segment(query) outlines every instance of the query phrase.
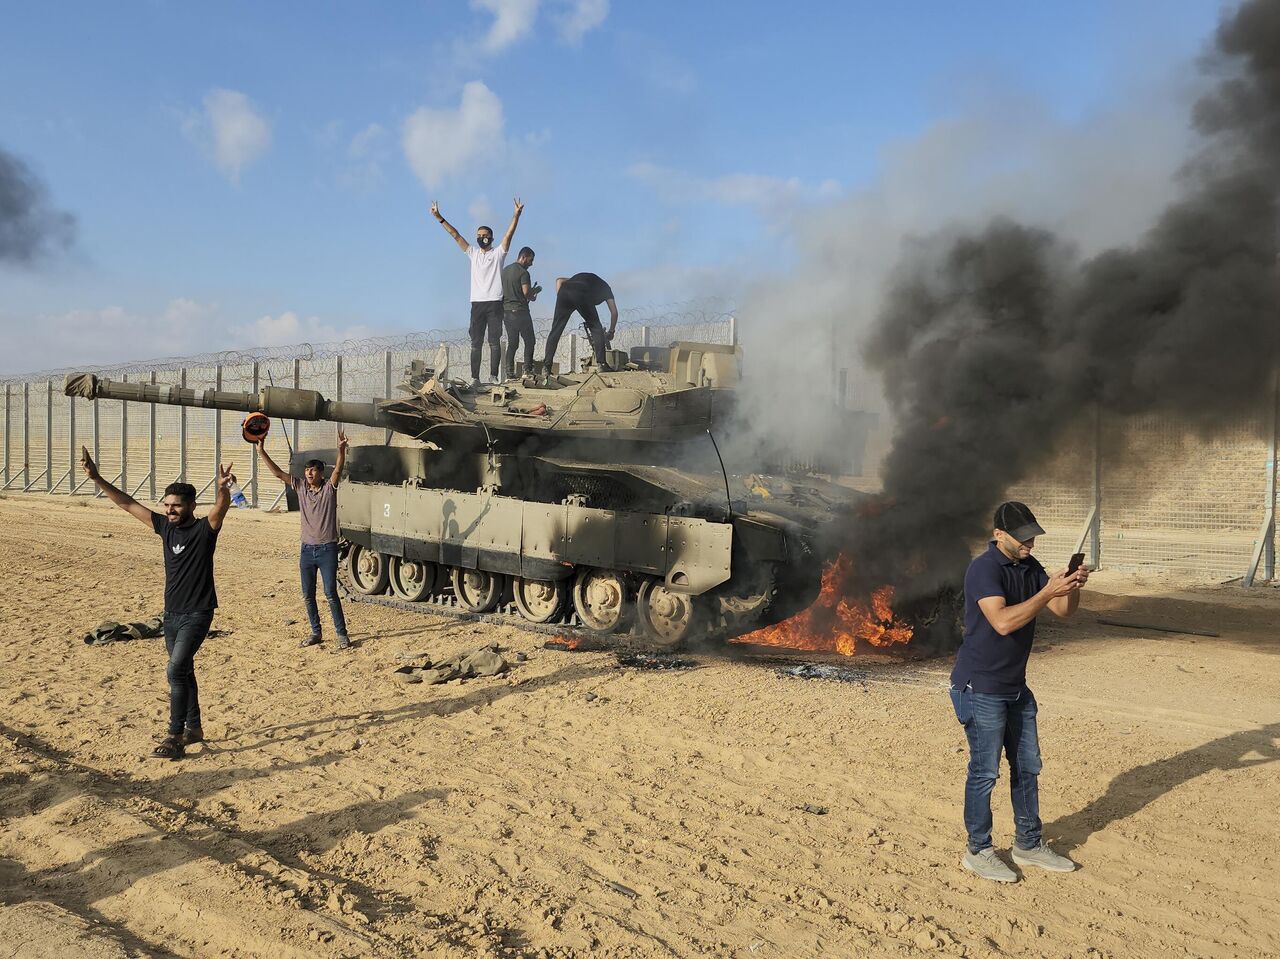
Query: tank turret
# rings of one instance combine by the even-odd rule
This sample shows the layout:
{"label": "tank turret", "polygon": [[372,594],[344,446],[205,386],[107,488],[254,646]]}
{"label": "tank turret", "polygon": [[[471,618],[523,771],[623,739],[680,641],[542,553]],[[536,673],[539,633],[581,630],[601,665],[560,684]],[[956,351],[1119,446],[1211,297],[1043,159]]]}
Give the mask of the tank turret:
{"label": "tank turret", "polygon": [[470,428],[500,440],[532,435],[560,439],[671,443],[690,440],[727,421],[738,376],[741,348],[679,341],[666,348],[637,347],[629,354],[610,350],[610,369],[598,369],[588,361],[579,372],[555,373],[540,381],[528,378],[475,390],[449,378],[444,350],[431,366],[417,359],[408,367],[401,397],[360,402],[330,400],[313,390],[267,386],[254,393],[201,390],[156,384],[116,382],[88,373],[72,373],[66,377],[65,393],[72,396],[253,412],[284,419],[323,420],[381,427],[416,439],[439,427]]}

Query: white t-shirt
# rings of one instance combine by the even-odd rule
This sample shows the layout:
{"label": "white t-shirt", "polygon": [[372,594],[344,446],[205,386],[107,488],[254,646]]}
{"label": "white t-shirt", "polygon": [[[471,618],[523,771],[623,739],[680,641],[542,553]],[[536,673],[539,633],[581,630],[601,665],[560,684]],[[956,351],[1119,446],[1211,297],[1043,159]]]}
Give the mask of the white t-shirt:
{"label": "white t-shirt", "polygon": [[482,302],[501,301],[503,297],[501,272],[505,264],[506,250],[500,245],[491,246],[487,251],[473,245],[468,245],[466,254],[471,261],[470,295],[471,302]]}

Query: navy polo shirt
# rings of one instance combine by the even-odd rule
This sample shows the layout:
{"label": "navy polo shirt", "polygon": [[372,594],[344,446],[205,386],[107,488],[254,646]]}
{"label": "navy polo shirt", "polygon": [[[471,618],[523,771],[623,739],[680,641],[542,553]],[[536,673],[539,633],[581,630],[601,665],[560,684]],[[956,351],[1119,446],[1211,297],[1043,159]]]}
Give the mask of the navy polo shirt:
{"label": "navy polo shirt", "polygon": [[972,561],[966,572],[964,583],[965,606],[963,639],[951,676],[951,684],[959,690],[972,683],[973,692],[995,694],[1017,694],[1025,685],[1025,671],[1035,633],[1035,619],[1005,637],[998,634],[979,606],[977,601],[992,596],[1003,596],[1010,607],[1028,601],[1047,584],[1049,576],[1034,555],[1019,561],[1009,559],[991,540],[987,550]]}

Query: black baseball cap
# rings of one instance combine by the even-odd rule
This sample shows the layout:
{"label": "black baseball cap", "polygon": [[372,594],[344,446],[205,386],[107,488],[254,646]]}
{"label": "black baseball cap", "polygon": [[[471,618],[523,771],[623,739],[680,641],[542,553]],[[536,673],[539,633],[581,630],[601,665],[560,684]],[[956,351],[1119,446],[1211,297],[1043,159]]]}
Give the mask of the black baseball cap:
{"label": "black baseball cap", "polygon": [[1032,512],[1025,504],[1015,501],[1007,501],[998,506],[994,515],[994,528],[1005,532],[1021,543],[1043,534],[1045,530],[1040,526]]}

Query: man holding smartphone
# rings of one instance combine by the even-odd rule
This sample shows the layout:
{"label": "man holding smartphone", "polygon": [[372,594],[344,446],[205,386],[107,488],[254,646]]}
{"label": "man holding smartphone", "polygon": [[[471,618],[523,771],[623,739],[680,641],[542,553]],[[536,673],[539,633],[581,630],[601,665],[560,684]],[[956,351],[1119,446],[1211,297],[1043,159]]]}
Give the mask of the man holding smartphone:
{"label": "man holding smartphone", "polygon": [[970,753],[963,812],[969,845],[960,865],[990,881],[1015,882],[1018,876],[993,850],[990,796],[998,776],[1001,754],[1007,757],[1016,834],[1011,856],[1016,864],[1060,872],[1074,871],[1076,863],[1051,851],[1042,841],[1037,779],[1042,767],[1036,721],[1037,703],[1026,683],[1026,667],[1032,646],[1037,615],[1046,607],[1062,618],[1074,614],[1090,570],[1076,561],[1051,577],[1031,554],[1037,536],[1045,533],[1026,504],[1011,501],[1001,504],[994,513],[993,536],[986,551],[971,562],[965,576],[964,636],[951,676],[950,694],[957,719],[964,726]]}

